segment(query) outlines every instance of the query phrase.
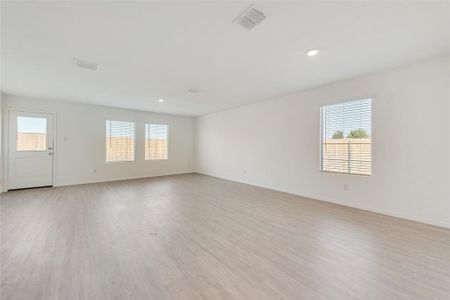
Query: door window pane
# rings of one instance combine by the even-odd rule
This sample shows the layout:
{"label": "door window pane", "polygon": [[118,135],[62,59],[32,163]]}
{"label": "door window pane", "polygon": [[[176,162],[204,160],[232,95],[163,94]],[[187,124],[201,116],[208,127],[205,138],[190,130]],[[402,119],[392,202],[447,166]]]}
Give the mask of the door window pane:
{"label": "door window pane", "polygon": [[17,117],[17,142],[16,147],[17,151],[45,151],[47,147],[47,118],[25,117]]}

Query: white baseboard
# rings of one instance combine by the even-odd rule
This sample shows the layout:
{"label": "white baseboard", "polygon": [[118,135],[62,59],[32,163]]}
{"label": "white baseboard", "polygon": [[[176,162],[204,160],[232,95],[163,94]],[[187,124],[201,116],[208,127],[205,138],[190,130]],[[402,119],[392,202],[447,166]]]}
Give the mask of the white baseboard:
{"label": "white baseboard", "polygon": [[303,195],[284,190],[277,189],[254,184],[248,182],[238,181],[234,179],[213,175],[197,171],[196,173],[209,176],[227,180],[249,185],[263,188],[281,192],[290,194],[315,200],[325,202],[336,204],[344,206],[358,209],[376,213],[384,215],[421,223],[450,229],[450,220],[446,222],[446,221],[437,220],[401,213],[383,209],[380,209],[362,205],[351,205],[345,202],[332,199],[319,199],[314,196],[310,195]]}
{"label": "white baseboard", "polygon": [[166,173],[155,175],[148,175],[132,177],[125,177],[114,179],[103,179],[95,180],[81,181],[77,181],[60,183],[56,183],[52,186],[57,187],[70,186],[88,184],[107,182],[123,181],[128,180],[139,179],[152,178],[168,176],[174,175],[189,174],[194,173],[194,171],[184,171],[182,172]]}
{"label": "white baseboard", "polygon": [[341,201],[326,199],[317,199],[306,196],[302,196],[316,200],[340,205],[354,208],[384,215],[402,219],[435,226],[442,227],[450,229],[450,222],[445,222],[422,217],[415,216],[413,215],[396,212],[388,210],[369,207],[361,205],[349,205],[348,203]]}
{"label": "white baseboard", "polygon": [[[76,185],[90,184],[106,182],[122,181],[127,180],[139,179],[152,178],[168,176],[175,175],[188,174],[195,173],[192,171],[182,171],[184,172],[167,173],[155,175],[149,175],[133,177],[126,177],[114,179],[104,179],[96,180],[78,181],[59,183],[54,183],[53,186],[54,187],[75,186]],[[7,185],[0,182],[0,193],[3,192],[7,192],[6,186]]]}

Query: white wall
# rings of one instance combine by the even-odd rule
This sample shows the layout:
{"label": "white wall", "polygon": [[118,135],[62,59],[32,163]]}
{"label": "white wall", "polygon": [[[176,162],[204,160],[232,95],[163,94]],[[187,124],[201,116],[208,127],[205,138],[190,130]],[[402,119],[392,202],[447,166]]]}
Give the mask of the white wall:
{"label": "white wall", "polygon": [[[450,55],[415,64],[369,75],[250,105],[201,117],[197,119],[196,152],[198,172],[322,200],[333,202],[433,224],[450,227],[450,109]],[[320,129],[319,110],[322,105],[351,100],[360,99],[373,96],[373,175],[368,177],[340,174],[324,173],[319,171],[319,143]],[[349,189],[344,191],[344,184],[348,184]]]}
{"label": "white wall", "polygon": [[[143,177],[192,172],[194,159],[194,130],[195,122],[194,118],[144,112],[56,101],[28,98],[3,94],[3,127],[4,141],[7,140],[7,115],[9,109],[40,111],[47,111],[56,113],[55,161],[56,165],[54,181],[55,186]],[[136,162],[125,162],[109,164],[105,164],[105,119],[136,121]],[[144,161],[144,122],[152,122],[169,124],[169,159],[158,161]],[[6,141],[2,150],[6,151]],[[2,168],[5,176],[7,168]]]}
{"label": "white wall", "polygon": [[2,111],[3,95],[1,91],[0,92],[0,192],[1,194],[4,190],[3,170],[3,152],[2,141],[3,135],[1,134],[2,132]]}

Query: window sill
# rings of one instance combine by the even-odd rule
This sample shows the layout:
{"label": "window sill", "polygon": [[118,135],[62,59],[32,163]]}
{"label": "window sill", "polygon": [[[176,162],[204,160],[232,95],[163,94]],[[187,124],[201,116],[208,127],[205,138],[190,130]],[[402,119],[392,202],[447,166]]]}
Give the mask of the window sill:
{"label": "window sill", "polygon": [[105,165],[115,164],[130,163],[135,163],[136,161],[137,160],[134,160],[130,161],[105,161]]}
{"label": "window sill", "polygon": [[373,175],[371,174],[364,174],[354,173],[342,172],[332,171],[322,170],[318,170],[323,173],[336,174],[347,175],[358,176],[369,177]]}

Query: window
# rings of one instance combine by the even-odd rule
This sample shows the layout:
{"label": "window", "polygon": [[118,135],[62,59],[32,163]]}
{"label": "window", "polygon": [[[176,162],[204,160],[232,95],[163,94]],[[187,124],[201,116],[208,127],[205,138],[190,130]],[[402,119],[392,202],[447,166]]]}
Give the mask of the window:
{"label": "window", "polygon": [[17,136],[16,151],[46,151],[47,145],[47,118],[27,117],[17,117]]}
{"label": "window", "polygon": [[168,159],[168,125],[158,124],[145,124],[145,160],[157,160]]}
{"label": "window", "polygon": [[106,120],[106,162],[113,162],[134,161],[135,151],[135,123],[126,121],[118,121]]}
{"label": "window", "polygon": [[372,158],[371,151],[371,99],[352,101],[339,104],[324,106],[321,109],[321,170],[323,171],[365,175],[371,175]]}

